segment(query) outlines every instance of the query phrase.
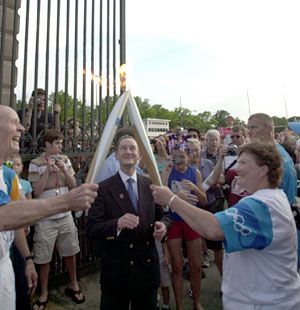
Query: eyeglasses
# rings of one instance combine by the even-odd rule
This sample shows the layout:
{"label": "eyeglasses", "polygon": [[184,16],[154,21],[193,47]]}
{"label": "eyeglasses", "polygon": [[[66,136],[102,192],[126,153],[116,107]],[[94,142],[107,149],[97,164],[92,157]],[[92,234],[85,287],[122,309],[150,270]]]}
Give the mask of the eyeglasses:
{"label": "eyeglasses", "polygon": [[238,139],[242,136],[238,135],[231,135],[231,139],[237,138]]}

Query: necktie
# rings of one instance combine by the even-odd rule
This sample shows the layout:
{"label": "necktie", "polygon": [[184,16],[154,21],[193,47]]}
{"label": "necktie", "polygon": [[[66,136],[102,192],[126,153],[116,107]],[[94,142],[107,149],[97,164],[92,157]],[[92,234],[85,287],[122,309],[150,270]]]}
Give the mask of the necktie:
{"label": "necktie", "polygon": [[131,178],[130,177],[127,181],[128,185],[128,193],[132,203],[137,213],[138,213],[138,209],[139,209],[137,197],[133,189],[133,186],[132,185],[134,180]]}

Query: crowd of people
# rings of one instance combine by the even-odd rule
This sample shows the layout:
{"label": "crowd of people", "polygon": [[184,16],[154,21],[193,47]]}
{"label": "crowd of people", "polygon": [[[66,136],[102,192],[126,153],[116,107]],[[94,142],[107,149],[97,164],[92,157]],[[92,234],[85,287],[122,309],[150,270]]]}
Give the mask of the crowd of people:
{"label": "crowd of people", "polygon": [[[208,267],[207,256],[211,250],[220,276],[220,288],[224,310],[257,309],[300,309],[299,249],[300,223],[296,202],[300,169],[300,138],[287,128],[275,136],[272,118],[260,112],[249,117],[247,127],[234,124],[234,117],[226,117],[227,128],[209,130],[201,134],[197,128],[182,130],[178,128],[150,140],[155,160],[163,186],[153,185],[148,176],[149,169],[141,155],[131,127],[119,129],[114,140],[113,151],[107,158],[95,184],[77,186],[75,176],[76,170],[67,156],[63,154],[64,136],[58,127],[54,128],[54,117],[51,113],[45,117],[43,101],[45,94],[40,89],[38,93],[33,93],[22,126],[18,114],[10,108],[0,104],[0,135],[3,146],[0,152],[0,285],[0,303],[4,309],[25,309],[44,310],[48,301],[48,280],[51,260],[55,247],[63,258],[70,280],[64,292],[76,303],[85,303],[85,297],[78,284],[76,273],[76,256],[80,251],[77,229],[71,211],[81,211],[88,209],[86,234],[89,239],[98,241],[100,245],[101,271],[101,310],[130,309],[158,310],[157,295],[160,286],[163,298],[161,309],[170,309],[170,290],[173,286],[176,309],[183,310],[183,270],[188,268],[190,284],[189,294],[192,299],[193,309],[204,309],[200,302],[202,267]],[[41,119],[32,132],[39,132],[43,140],[44,151],[30,162],[26,181],[21,178],[23,166],[19,150],[21,132],[32,130],[31,118],[34,113]],[[39,280],[40,294],[32,306],[30,298],[35,291]],[[42,131],[42,120],[47,118],[51,128]],[[54,111],[59,114],[60,110],[57,106]]]}

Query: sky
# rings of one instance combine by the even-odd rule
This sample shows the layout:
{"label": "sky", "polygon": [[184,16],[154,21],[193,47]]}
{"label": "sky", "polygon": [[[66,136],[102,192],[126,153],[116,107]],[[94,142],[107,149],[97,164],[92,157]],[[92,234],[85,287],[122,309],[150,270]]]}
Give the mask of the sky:
{"label": "sky", "polygon": [[127,85],[135,96],[149,99],[151,105],[158,104],[171,110],[181,105],[197,114],[207,110],[213,113],[219,110],[226,110],[232,115],[246,121],[250,114],[261,112],[280,117],[300,115],[299,105],[300,99],[300,20],[298,15],[300,8],[300,2],[291,0],[188,0],[184,1],[174,0],[153,0],[149,1],[130,0],[126,2],[126,35]]}
{"label": "sky", "polygon": [[[188,109],[197,114],[208,110],[213,114],[219,110],[226,110],[233,116],[246,121],[250,114],[261,112],[280,117],[300,116],[299,106],[300,98],[300,21],[299,17],[300,5],[299,0],[155,0],[148,1],[134,0],[126,0],[126,66],[127,88],[130,88],[133,95],[149,100],[150,105],[158,104],[170,110],[180,106]],[[78,55],[78,76],[74,77],[74,27],[75,1],[70,1],[70,25],[69,93],[73,94],[73,84],[77,83],[79,100],[82,96],[83,32],[83,0],[79,0]],[[30,1],[30,18],[26,96],[27,101],[34,86],[36,1]],[[47,1],[41,1],[41,16],[40,45],[38,77],[38,87],[45,86],[45,55],[46,37]],[[55,77],[55,55],[57,2],[52,0],[51,15],[49,92],[54,91]],[[26,1],[22,0],[22,5],[19,13],[21,17],[19,38],[18,83],[16,90],[18,100],[22,97],[23,63],[26,5]],[[66,1],[61,1],[60,32],[59,88],[64,89],[65,57],[64,53],[66,40]],[[88,19],[87,36],[87,62],[91,60],[90,51],[92,0],[87,0]],[[87,105],[90,99],[92,74],[90,63],[87,63],[86,76]],[[99,51],[96,32],[95,47],[95,75],[100,75],[97,71],[99,66],[97,52]],[[99,17],[95,15],[95,32],[99,27]],[[104,68],[103,77],[104,96],[106,95],[105,74]],[[95,12],[99,12],[99,1],[95,0]],[[103,11],[106,12],[107,0],[103,0]],[[106,60],[106,49],[104,45],[102,59]],[[102,20],[105,29],[106,17],[104,12]],[[119,10],[115,16],[119,17]],[[106,34],[104,29],[104,43]]]}

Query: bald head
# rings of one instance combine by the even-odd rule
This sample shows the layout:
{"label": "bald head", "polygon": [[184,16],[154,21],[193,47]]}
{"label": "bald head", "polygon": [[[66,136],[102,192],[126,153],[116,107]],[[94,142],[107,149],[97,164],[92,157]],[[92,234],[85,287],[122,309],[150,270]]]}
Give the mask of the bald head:
{"label": "bald head", "polygon": [[11,108],[5,105],[0,105],[0,120],[4,120],[7,119],[10,114],[11,113],[15,113],[15,111]]}
{"label": "bald head", "polygon": [[274,124],[273,120],[269,115],[262,113],[257,113],[252,115],[251,115],[249,119],[248,118],[248,123],[247,127],[249,131],[249,135],[250,139],[262,139],[268,141],[273,141],[274,139]]}
{"label": "bald head", "polygon": [[19,118],[17,114],[13,109],[9,107],[4,105],[0,105],[0,139],[1,143],[0,154],[0,164],[4,163],[11,155],[19,152],[19,141],[21,137],[22,132],[24,131],[24,127],[20,123]]}

